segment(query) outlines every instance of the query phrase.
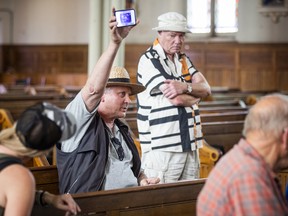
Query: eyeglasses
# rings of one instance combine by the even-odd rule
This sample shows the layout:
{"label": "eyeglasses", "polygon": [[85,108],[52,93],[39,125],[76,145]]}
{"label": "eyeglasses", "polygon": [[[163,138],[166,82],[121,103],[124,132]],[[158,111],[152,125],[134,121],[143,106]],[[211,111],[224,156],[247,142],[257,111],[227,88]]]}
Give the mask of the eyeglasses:
{"label": "eyeglasses", "polygon": [[111,141],[114,147],[115,148],[118,155],[120,161],[121,161],[123,160],[125,155],[124,154],[124,150],[122,146],[120,141],[118,141],[120,140],[114,137],[113,138],[112,136]]}

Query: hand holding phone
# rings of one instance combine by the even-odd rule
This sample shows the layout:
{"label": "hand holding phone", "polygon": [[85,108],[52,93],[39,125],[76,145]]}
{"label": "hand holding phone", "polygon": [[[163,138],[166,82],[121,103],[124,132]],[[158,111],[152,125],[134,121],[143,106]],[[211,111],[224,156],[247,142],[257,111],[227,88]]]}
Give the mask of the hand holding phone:
{"label": "hand holding phone", "polygon": [[115,15],[117,23],[117,27],[121,27],[130,26],[136,25],[136,14],[134,9],[126,9],[124,10],[119,10],[115,11]]}

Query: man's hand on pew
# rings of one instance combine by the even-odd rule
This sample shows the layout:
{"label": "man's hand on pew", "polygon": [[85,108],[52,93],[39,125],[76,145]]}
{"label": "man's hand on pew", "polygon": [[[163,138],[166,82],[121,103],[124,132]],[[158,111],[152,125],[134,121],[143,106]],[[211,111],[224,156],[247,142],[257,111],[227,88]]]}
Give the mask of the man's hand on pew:
{"label": "man's hand on pew", "polygon": [[145,175],[143,171],[142,171],[139,176],[138,179],[138,184],[141,186],[145,186],[149,185],[158,184],[160,182],[160,178],[157,177],[149,178]]}
{"label": "man's hand on pew", "polygon": [[81,212],[81,210],[77,203],[74,200],[71,195],[72,194],[67,194],[55,195],[45,191],[45,192],[42,199],[46,204],[54,206],[55,208],[60,209],[67,212],[66,213],[65,216],[73,215],[77,215],[78,212]]}

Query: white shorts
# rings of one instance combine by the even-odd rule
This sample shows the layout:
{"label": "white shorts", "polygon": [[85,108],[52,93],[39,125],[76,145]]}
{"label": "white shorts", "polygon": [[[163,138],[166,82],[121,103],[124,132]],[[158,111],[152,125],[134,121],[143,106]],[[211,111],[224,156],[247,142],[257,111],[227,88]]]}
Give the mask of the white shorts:
{"label": "white shorts", "polygon": [[156,177],[160,178],[160,183],[176,182],[180,180],[189,180],[198,179],[200,175],[200,163],[198,150],[190,152],[168,152],[157,150],[151,150],[151,151],[143,153],[142,158],[142,167],[147,177]]}

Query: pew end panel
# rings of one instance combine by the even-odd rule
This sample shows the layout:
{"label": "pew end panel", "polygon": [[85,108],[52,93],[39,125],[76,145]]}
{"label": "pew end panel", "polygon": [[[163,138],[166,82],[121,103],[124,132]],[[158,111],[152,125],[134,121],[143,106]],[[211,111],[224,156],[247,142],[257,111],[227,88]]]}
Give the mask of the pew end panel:
{"label": "pew end panel", "polygon": [[13,118],[9,110],[5,109],[0,109],[0,132],[3,129],[9,128],[13,126],[14,120],[13,122]]}
{"label": "pew end panel", "polygon": [[200,178],[207,178],[211,170],[212,170],[216,163],[223,154],[219,149],[215,148],[210,145],[204,140],[203,141],[203,147],[199,149],[200,165]]}
{"label": "pew end panel", "polygon": [[288,169],[284,169],[286,170],[282,170],[277,173],[277,175],[280,181],[281,189],[284,195],[285,195],[286,191],[286,186],[288,182]]}

